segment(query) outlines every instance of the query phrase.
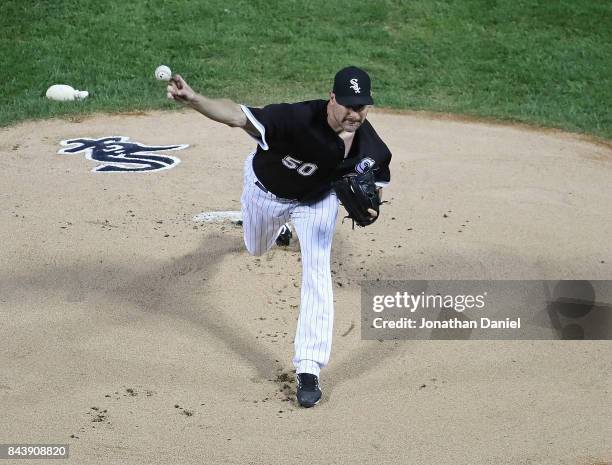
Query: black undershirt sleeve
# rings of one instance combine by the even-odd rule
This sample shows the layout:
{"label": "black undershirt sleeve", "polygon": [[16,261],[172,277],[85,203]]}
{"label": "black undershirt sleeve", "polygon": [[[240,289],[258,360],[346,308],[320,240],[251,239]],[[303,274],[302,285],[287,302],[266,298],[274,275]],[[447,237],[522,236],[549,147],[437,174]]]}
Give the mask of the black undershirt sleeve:
{"label": "black undershirt sleeve", "polygon": [[390,171],[389,166],[391,159],[391,153],[389,152],[384,163],[380,164],[379,168],[375,171],[375,181],[386,184],[390,182]]}

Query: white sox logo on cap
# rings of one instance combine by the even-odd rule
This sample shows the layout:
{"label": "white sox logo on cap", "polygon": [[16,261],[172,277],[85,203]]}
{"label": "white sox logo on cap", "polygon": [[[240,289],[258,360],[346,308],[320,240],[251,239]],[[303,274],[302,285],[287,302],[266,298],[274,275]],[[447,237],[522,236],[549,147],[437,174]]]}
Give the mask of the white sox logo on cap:
{"label": "white sox logo on cap", "polygon": [[339,70],[334,79],[333,91],[336,100],[340,105],[358,107],[374,104],[371,94],[371,82],[367,73],[359,68],[352,66]]}
{"label": "white sox logo on cap", "polygon": [[356,78],[354,78],[350,80],[351,86],[349,87],[355,91],[355,93],[360,93],[361,90],[358,83],[358,79]]}

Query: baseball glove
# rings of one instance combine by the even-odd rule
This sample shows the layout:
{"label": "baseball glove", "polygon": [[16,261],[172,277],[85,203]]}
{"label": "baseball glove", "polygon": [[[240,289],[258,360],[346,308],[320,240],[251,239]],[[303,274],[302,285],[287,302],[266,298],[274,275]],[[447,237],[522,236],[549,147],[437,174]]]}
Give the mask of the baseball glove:
{"label": "baseball glove", "polygon": [[[381,202],[375,182],[374,171],[369,170],[363,173],[350,173],[337,180],[332,182],[332,186],[336,193],[338,198],[348,213],[347,217],[353,219],[353,229],[355,223],[359,226],[363,227],[371,224],[378,219],[379,208],[382,202]],[[377,212],[377,217],[372,217],[368,211],[369,208]]]}

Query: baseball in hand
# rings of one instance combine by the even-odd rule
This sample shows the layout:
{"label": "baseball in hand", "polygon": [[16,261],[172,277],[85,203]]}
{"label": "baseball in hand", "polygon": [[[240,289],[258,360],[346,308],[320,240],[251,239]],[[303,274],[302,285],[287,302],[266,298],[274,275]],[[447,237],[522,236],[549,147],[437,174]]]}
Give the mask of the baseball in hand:
{"label": "baseball in hand", "polygon": [[155,76],[157,80],[164,81],[169,81],[171,78],[171,71],[169,67],[165,65],[161,65],[156,68],[155,72]]}

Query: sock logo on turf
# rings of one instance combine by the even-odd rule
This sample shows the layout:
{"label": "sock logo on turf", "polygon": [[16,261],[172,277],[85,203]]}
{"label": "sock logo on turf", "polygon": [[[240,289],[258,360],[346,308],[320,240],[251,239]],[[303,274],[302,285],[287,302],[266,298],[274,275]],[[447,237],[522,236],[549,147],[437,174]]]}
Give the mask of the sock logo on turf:
{"label": "sock logo on turf", "polygon": [[180,158],[164,155],[155,155],[154,152],[181,150],[187,148],[187,144],[159,146],[149,146],[136,142],[129,142],[130,137],[122,136],[111,136],[96,139],[88,138],[81,138],[64,140],[59,143],[64,147],[57,152],[62,155],[84,153],[87,159],[96,161],[101,164],[92,169],[92,172],[150,172],[164,170],[172,168],[180,163]]}

